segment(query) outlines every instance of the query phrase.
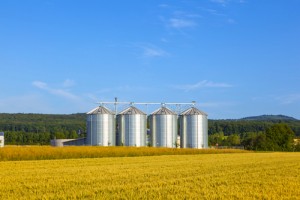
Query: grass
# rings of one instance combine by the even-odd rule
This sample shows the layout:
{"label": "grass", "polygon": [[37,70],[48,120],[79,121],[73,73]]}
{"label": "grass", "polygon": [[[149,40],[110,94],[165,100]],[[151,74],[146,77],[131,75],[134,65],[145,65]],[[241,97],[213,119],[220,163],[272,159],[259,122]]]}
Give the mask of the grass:
{"label": "grass", "polygon": [[80,159],[26,161],[10,161],[0,162],[1,173],[0,184],[0,199],[275,199],[300,199],[300,153],[237,153],[235,154],[213,154],[179,155],[128,157],[90,158]]}
{"label": "grass", "polygon": [[48,146],[7,146],[0,149],[0,161],[9,161],[32,160],[40,160],[59,159],[82,158],[92,158],[115,157],[129,157],[144,156],[167,155],[180,155],[203,154],[231,153],[249,152],[244,150],[224,149],[186,149],[164,148],[142,147],[104,147],[86,146],[78,147],[80,146],[65,147],[61,148]]}

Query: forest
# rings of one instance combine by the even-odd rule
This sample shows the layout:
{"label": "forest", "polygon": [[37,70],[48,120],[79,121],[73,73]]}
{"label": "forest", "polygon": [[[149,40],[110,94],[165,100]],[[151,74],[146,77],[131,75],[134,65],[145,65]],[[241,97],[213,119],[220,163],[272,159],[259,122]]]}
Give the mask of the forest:
{"label": "forest", "polygon": [[86,126],[86,114],[82,113],[73,114],[65,115],[41,114],[25,114],[21,113],[13,114],[2,113],[0,116],[0,131],[5,132],[5,144],[20,145],[50,145],[50,140],[55,138],[60,139],[69,138],[71,139],[85,136]]}
{"label": "forest", "polygon": [[258,150],[289,151],[300,151],[300,145],[299,141],[300,135],[300,120],[285,116],[281,115],[261,115],[263,116],[249,117],[237,120],[209,120],[208,124],[209,144],[211,146],[223,146],[227,147],[238,146],[242,146],[246,149],[251,150]]}
{"label": "forest", "polygon": [[[5,144],[18,145],[49,145],[51,139],[57,138],[57,139],[85,137],[86,133],[86,114],[82,113],[61,115],[47,114],[26,114],[20,113],[14,114],[0,113],[0,131],[5,132]],[[265,144],[270,143],[267,132],[273,128],[282,130],[277,134],[282,135],[287,131],[289,140],[296,138],[300,138],[300,120],[285,116],[279,115],[262,115],[264,116],[251,117],[235,120],[208,120],[209,146],[224,146],[228,147],[235,146],[242,146],[247,149],[259,150],[278,149]],[[283,126],[277,127],[275,126],[279,124],[283,124]]]}

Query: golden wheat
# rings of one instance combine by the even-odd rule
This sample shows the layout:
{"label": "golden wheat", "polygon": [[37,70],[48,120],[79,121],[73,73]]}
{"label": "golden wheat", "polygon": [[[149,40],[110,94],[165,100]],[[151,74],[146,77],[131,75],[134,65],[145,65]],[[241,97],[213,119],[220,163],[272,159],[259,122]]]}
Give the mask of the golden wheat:
{"label": "golden wheat", "polygon": [[106,147],[86,146],[78,147],[80,146],[64,147],[62,148],[46,146],[7,146],[9,147],[0,148],[0,161],[28,160],[40,160],[57,159],[80,158],[91,158],[114,157],[128,157],[143,156],[166,155],[177,155],[200,154],[230,153],[235,153],[248,152],[243,150],[225,149],[186,149],[164,148],[142,147]]}
{"label": "golden wheat", "polygon": [[139,157],[99,158],[56,160],[22,161],[10,161],[0,162],[1,173],[0,186],[0,199],[300,199],[300,153],[239,153],[237,154],[214,154],[192,155],[174,155]]}

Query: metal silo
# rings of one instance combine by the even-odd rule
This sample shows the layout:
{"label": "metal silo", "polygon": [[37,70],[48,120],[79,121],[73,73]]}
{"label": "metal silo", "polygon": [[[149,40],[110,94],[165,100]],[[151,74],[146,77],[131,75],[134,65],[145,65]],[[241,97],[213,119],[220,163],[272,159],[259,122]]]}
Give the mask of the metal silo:
{"label": "metal silo", "polygon": [[117,145],[122,146],[146,146],[146,130],[147,132],[146,125],[147,125],[146,118],[146,114],[141,111],[135,107],[131,106],[118,114],[117,117],[118,128],[117,135]]}
{"label": "metal silo", "polygon": [[150,126],[150,142],[153,147],[177,147],[177,114],[169,109],[165,107],[163,107],[155,111],[149,116]]}
{"label": "metal silo", "polygon": [[115,133],[115,116],[113,112],[103,106],[100,106],[96,108],[87,113],[87,139],[86,141],[87,145],[106,146],[115,146],[116,142]]}
{"label": "metal silo", "polygon": [[204,148],[208,148],[208,125],[207,114],[201,111],[194,107],[193,107],[181,113],[179,117],[180,125],[180,144],[181,148],[197,148],[199,149]]}

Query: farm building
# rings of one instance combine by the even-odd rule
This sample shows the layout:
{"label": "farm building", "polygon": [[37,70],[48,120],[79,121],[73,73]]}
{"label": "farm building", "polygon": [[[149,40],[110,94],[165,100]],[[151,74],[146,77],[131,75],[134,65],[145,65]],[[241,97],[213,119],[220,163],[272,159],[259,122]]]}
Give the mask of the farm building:
{"label": "farm building", "polygon": [[117,115],[117,122],[118,128],[116,133],[117,135],[117,145],[120,146],[138,146],[136,147],[146,146],[147,124],[147,117],[145,113],[135,107],[132,106],[124,110]]}
{"label": "farm building", "polygon": [[176,113],[166,107],[161,107],[161,108],[153,112],[148,118],[149,118],[150,126],[150,133],[151,143],[150,141],[151,146],[156,147],[169,147],[174,148],[178,146],[177,143],[177,137],[178,133],[177,128],[177,123],[178,117]]}
{"label": "farm building", "polygon": [[0,147],[4,147],[4,132],[0,132]]}
{"label": "farm building", "polygon": [[[115,110],[113,111],[105,107],[102,104],[87,113],[87,133],[86,138],[57,140],[52,140],[50,145],[57,146],[78,146],[82,145],[101,146],[133,146],[140,147],[144,146],[176,148],[180,146],[182,148],[208,148],[208,125],[207,114],[199,110],[195,107],[194,102],[190,103],[161,103],[161,107],[157,109],[149,115],[136,107],[135,108],[131,102],[128,107],[121,112],[117,112],[117,104],[119,103],[128,104],[128,102],[112,102],[115,105]],[[182,112],[180,109],[172,110],[165,105],[175,105],[177,106],[181,104],[186,105],[184,104],[190,105],[188,109]],[[138,105],[152,105],[158,103],[135,103]],[[147,125],[149,125],[149,128],[147,132]],[[109,104],[110,102],[105,102],[105,104]]]}
{"label": "farm building", "polygon": [[80,138],[76,139],[54,139],[50,141],[52,147],[53,146],[59,147],[68,146],[81,146],[86,145],[86,138]]}
{"label": "farm building", "polygon": [[113,112],[103,106],[100,106],[96,108],[87,113],[87,136],[86,143],[87,145],[100,146],[115,146],[116,142],[115,129],[115,116]]}
{"label": "farm building", "polygon": [[192,107],[187,110],[181,113],[179,118],[180,126],[180,144],[181,148],[197,148],[199,149],[204,148],[208,148],[208,125],[207,114],[201,111],[194,107]]}

